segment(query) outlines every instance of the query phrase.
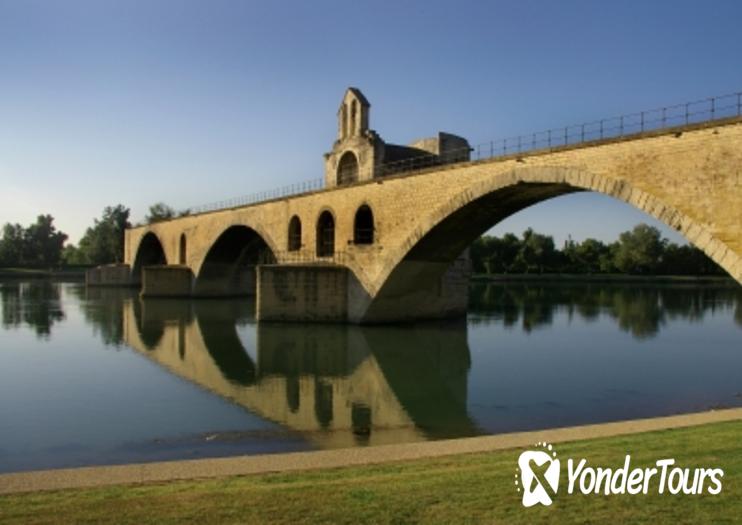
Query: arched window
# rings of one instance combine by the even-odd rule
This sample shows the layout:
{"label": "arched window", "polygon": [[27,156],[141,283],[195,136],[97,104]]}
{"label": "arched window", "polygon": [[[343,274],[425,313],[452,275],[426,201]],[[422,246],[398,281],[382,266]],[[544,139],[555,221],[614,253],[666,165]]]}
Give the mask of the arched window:
{"label": "arched window", "polygon": [[186,264],[187,252],[187,243],[185,234],[181,234],[180,238],[179,255],[179,262],[182,266]]}
{"label": "arched window", "polygon": [[301,249],[302,240],[302,228],[300,219],[296,215],[291,218],[289,225],[288,236],[288,251],[296,251]]}
{"label": "arched window", "polygon": [[335,233],[335,222],[332,214],[328,211],[324,211],[320,216],[317,223],[316,240],[316,248],[317,256],[322,257],[330,257],[334,255]]}
{"label": "arched window", "polygon": [[374,220],[372,211],[369,206],[364,204],[357,211],[355,215],[354,226],[354,244],[372,244],[374,241]]}
{"label": "arched window", "polygon": [[350,122],[350,129],[349,131],[352,136],[357,134],[356,126],[357,114],[357,101],[354,100],[351,105]]}
{"label": "arched window", "polygon": [[341,107],[341,114],[340,118],[341,126],[341,138],[344,139],[348,136],[347,109],[347,104],[343,104]]}
{"label": "arched window", "polygon": [[357,159],[354,153],[350,151],[344,153],[338,164],[337,175],[337,184],[339,185],[352,183],[357,181],[359,168]]}

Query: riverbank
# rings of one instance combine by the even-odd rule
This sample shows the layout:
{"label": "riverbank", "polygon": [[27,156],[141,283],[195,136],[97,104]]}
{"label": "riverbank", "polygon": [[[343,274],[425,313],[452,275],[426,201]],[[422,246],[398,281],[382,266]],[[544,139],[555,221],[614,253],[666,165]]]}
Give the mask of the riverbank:
{"label": "riverbank", "polygon": [[[735,280],[728,276],[688,276],[654,275],[602,274],[474,274],[471,278],[471,283],[504,282],[567,282],[590,283],[636,283],[659,284],[736,284]],[[84,281],[87,267],[74,267],[49,270],[20,268],[0,268],[0,279],[16,280],[37,279],[51,279],[63,281]]]}
{"label": "riverbank", "polygon": [[0,268],[0,279],[28,280],[31,279],[48,279],[61,280],[84,281],[87,267],[69,267],[71,268],[47,269],[13,268]]}
{"label": "riverbank", "polygon": [[687,276],[665,275],[640,275],[618,274],[569,274],[547,273],[545,274],[475,274],[471,277],[472,282],[579,282],[614,283],[683,284],[711,283],[716,284],[736,284],[735,280],[729,276]]}
{"label": "riverbank", "polygon": [[[518,456],[527,444],[513,444],[501,450],[482,451],[405,461],[396,460],[380,464],[227,477],[135,485],[120,485],[0,496],[0,520],[4,523],[114,522],[119,523],[165,523],[186,520],[208,523],[236,522],[275,523],[501,522],[524,523],[546,520],[552,523],[593,522],[675,523],[733,522],[742,512],[742,409],[566,429],[572,432],[579,428],[588,439],[581,439],[559,430],[525,434],[534,441],[538,435],[555,444],[560,458],[586,458],[591,465],[620,466],[629,453],[634,467],[650,467],[661,458],[674,458],[679,466],[723,468],[723,489],[720,495],[689,496],[651,493],[645,496],[591,496],[559,494],[553,506],[523,509],[513,481]],[[375,463],[386,460],[384,447],[352,449],[376,457]],[[610,437],[595,437],[598,428],[624,433]],[[643,431],[672,423],[681,426],[664,430]],[[465,443],[498,436],[453,441]],[[720,417],[732,420],[707,423]],[[417,445],[402,445],[413,451]],[[418,448],[437,443],[421,443]]]}

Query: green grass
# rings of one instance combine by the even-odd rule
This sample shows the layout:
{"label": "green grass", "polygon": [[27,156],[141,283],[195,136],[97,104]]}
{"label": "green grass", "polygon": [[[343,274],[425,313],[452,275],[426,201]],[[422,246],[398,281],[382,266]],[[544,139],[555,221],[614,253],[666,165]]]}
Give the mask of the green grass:
{"label": "green grass", "polygon": [[[370,466],[281,474],[272,474],[219,479],[0,496],[0,523],[171,523],[183,521],[197,523],[621,523],[741,523],[742,519],[742,421],[611,438],[574,442],[555,446],[563,463],[560,491],[552,507],[523,508],[513,482],[517,459],[521,449]],[[587,458],[591,466],[620,467],[627,452],[632,455],[632,467],[651,467],[657,459],[673,457],[680,467],[721,467],[725,471],[722,494],[695,496],[657,494],[630,496],[565,495],[567,458]]]}

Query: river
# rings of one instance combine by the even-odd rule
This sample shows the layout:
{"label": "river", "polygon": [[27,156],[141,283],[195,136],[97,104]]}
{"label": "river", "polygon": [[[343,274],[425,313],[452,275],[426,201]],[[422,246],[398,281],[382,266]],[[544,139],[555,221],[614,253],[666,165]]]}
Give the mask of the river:
{"label": "river", "polygon": [[134,291],[119,289],[88,289],[77,283],[2,281],[0,285],[0,472],[399,443],[547,428],[681,413],[742,405],[742,288],[735,284],[626,284],[527,282],[472,285],[469,316],[461,321],[377,327],[255,323],[252,300],[140,300]]}

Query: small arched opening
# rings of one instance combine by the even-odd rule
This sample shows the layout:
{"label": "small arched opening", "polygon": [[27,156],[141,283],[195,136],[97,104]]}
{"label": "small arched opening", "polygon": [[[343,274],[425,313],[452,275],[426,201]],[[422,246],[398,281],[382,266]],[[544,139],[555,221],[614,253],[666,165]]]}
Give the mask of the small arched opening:
{"label": "small arched opening", "polygon": [[344,139],[348,136],[347,113],[347,105],[343,104],[341,107],[340,124],[341,122],[341,138]]}
{"label": "small arched opening", "polygon": [[350,124],[350,131],[349,129],[351,135],[356,135],[357,133],[356,122],[357,124],[357,115],[358,111],[357,109],[358,105],[357,101],[354,100],[351,105]]}
{"label": "small arched opening", "polygon": [[343,154],[338,164],[337,175],[337,185],[350,184],[356,182],[358,179],[359,165],[356,156],[353,152],[349,151]]}
{"label": "small arched opening", "polygon": [[301,222],[298,216],[294,215],[291,219],[289,224],[288,237],[288,245],[287,247],[288,251],[297,251],[301,249],[302,239],[302,229]]}
{"label": "small arched opening", "polygon": [[354,244],[373,244],[374,240],[374,222],[373,213],[370,207],[364,204],[356,211],[354,222]]}
{"label": "small arched opening", "polygon": [[185,234],[181,234],[180,238],[179,251],[179,264],[184,265],[186,264],[187,254],[187,242]]}
{"label": "small arched opening", "polygon": [[332,213],[328,211],[324,211],[320,216],[317,223],[316,236],[316,252],[318,257],[331,257],[334,255],[335,239],[335,221]]}

